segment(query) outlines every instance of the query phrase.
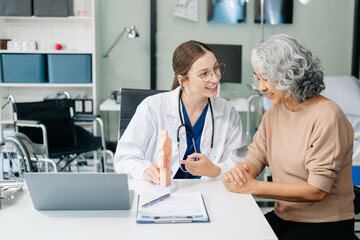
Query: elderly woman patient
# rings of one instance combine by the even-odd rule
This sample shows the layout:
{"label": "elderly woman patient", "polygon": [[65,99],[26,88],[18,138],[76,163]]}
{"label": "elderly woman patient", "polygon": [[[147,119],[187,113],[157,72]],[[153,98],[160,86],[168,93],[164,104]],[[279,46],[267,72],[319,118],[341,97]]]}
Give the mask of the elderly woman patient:
{"label": "elderly woman patient", "polygon": [[[351,125],[338,105],[319,94],[325,89],[319,58],[298,40],[293,37],[283,34],[275,35],[251,52],[251,61],[260,90],[266,94],[271,101],[273,105],[265,114],[244,161],[226,173],[222,177],[223,184],[228,190],[238,193],[246,193],[276,199],[275,210],[266,214],[266,218],[279,239],[352,239],[354,232],[354,195],[352,183],[352,164],[353,130]],[[254,178],[262,172],[265,166],[269,166],[272,172],[273,182],[258,181]]]}

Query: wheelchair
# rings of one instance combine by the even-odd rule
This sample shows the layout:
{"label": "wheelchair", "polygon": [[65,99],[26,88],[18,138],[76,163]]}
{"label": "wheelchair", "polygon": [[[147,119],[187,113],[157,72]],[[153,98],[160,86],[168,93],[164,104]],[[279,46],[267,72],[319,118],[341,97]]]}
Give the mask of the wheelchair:
{"label": "wheelchair", "polygon": [[[104,172],[108,171],[108,158],[112,160],[113,156],[112,152],[106,149],[104,129],[103,122],[99,116],[87,114],[75,114],[74,107],[74,100],[70,99],[70,95],[66,92],[57,95],[62,95],[66,98],[46,99],[39,102],[31,102],[17,103],[12,95],[8,95],[6,103],[2,107],[3,110],[8,104],[12,106],[15,135],[6,137],[0,144],[0,157],[2,168],[1,174],[3,179],[12,180],[23,179],[24,172],[50,172],[71,171],[71,166],[77,160],[77,170],[79,171],[79,164],[87,165],[85,154],[92,155],[94,162],[94,170]],[[77,124],[80,123],[92,124],[95,130],[99,127],[100,133],[99,137],[94,135],[82,127]]]}

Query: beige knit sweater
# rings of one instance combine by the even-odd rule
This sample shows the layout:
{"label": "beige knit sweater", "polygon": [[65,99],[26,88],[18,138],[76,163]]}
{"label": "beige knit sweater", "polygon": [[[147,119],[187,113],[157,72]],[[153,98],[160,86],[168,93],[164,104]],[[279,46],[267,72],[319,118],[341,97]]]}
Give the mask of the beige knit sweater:
{"label": "beige knit sweater", "polygon": [[274,182],[290,183],[295,182],[305,182],[328,193],[327,197],[322,202],[292,202],[277,200],[275,206],[275,212],[281,219],[299,222],[330,222],[350,219],[354,217],[352,175],[353,128],[337,104],[329,100],[312,106],[299,112],[290,112],[283,104],[271,107],[265,114],[257,132],[254,137],[254,141],[249,147],[249,152],[245,160],[253,164],[259,174],[266,165],[271,169]]}

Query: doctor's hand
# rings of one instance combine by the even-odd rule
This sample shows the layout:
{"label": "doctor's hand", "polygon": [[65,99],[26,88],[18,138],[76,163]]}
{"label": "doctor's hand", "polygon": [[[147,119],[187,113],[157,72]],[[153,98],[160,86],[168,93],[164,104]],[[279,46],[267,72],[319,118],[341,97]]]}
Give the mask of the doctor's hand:
{"label": "doctor's hand", "polygon": [[159,184],[160,182],[160,170],[158,166],[157,161],[156,163],[153,163],[144,171],[143,176],[144,180],[155,183],[155,184]]}
{"label": "doctor's hand", "polygon": [[224,186],[230,191],[240,193],[254,194],[255,189],[258,182],[255,178],[251,175],[249,167],[246,163],[242,164],[236,164],[236,167],[227,172],[222,175],[222,181]]}
{"label": "doctor's hand", "polygon": [[[221,173],[221,169],[215,165],[214,165],[212,161],[207,158],[204,154],[196,153],[192,153],[194,154],[189,155],[187,159],[188,160],[181,160],[180,163],[185,165],[186,168],[192,175],[197,176],[205,176],[212,177],[212,178],[216,177]],[[195,158],[199,159],[197,160],[199,161],[195,161]]]}

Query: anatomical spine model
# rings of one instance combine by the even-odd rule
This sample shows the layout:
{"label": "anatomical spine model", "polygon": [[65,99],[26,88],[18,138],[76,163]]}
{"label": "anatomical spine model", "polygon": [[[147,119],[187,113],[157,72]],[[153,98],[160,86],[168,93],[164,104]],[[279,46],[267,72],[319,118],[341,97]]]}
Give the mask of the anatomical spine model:
{"label": "anatomical spine model", "polygon": [[171,155],[172,143],[170,138],[169,138],[167,130],[164,130],[160,132],[160,138],[158,150],[159,152],[159,157],[158,166],[160,169],[160,186],[165,187],[169,186],[170,184],[170,175]]}

